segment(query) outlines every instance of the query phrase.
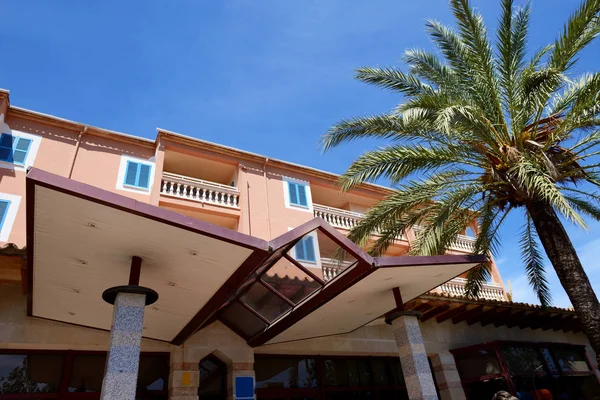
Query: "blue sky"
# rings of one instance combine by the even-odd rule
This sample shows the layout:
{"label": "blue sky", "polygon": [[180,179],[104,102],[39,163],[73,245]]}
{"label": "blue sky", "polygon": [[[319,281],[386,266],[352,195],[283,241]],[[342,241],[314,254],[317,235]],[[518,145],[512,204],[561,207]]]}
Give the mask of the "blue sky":
{"label": "blue sky", "polygon": [[[270,0],[102,2],[41,1],[3,2],[3,29],[0,38],[0,87],[11,90],[11,104],[143,137],[154,138],[157,127],[341,174],[354,158],[379,144],[371,141],[349,144],[323,155],[318,148],[319,137],[340,118],[385,112],[402,100],[397,96],[353,80],[354,69],[361,66],[397,66],[405,49],[416,47],[431,48],[423,28],[426,17],[453,23],[446,0],[382,0],[368,1],[326,0]],[[580,2],[575,0],[533,0],[530,50],[536,50],[554,39],[569,15]],[[505,224],[502,234],[502,249],[497,258],[504,280],[511,280],[515,300],[531,302],[535,299],[524,278],[518,252],[519,214]],[[567,227],[598,293],[600,286],[600,266],[593,252],[600,247],[600,224],[590,224],[589,231]],[[600,44],[598,40],[584,53],[575,73],[596,70],[600,60]],[[477,0],[472,3],[480,10],[491,27],[495,27],[499,9],[497,0]],[[550,275],[556,305],[569,304],[555,276]]]}

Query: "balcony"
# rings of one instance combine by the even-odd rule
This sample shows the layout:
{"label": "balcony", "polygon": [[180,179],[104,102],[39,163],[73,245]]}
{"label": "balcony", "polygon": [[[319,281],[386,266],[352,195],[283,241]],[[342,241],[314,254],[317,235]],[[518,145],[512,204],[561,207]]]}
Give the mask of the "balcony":
{"label": "balcony", "polygon": [[322,218],[324,220],[334,227],[349,230],[353,228],[364,215],[360,213],[345,210],[321,205],[317,204],[313,204],[314,216]]}
{"label": "balcony", "polygon": [[[463,278],[454,278],[439,287],[440,293],[453,296],[464,296],[467,279]],[[504,291],[501,285],[493,282],[484,283],[479,293],[480,298],[488,300],[492,300],[505,301]]]}
{"label": "balcony", "polygon": [[235,209],[239,209],[239,190],[235,187],[176,174],[164,172],[162,176],[160,193],[167,196],[231,208]]}
{"label": "balcony", "polygon": [[329,258],[321,258],[321,263],[323,275],[323,280],[326,282],[334,278],[351,265],[352,265],[352,261],[344,261],[340,262],[340,260]]}

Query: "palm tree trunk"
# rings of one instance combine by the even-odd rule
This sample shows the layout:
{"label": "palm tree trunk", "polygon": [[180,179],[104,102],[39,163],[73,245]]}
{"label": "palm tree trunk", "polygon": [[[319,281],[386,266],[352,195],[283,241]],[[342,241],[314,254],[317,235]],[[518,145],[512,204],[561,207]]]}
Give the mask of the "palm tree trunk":
{"label": "palm tree trunk", "polygon": [[556,213],[552,207],[542,203],[538,203],[526,206],[548,258],[552,264],[582,324],[584,330],[597,357],[597,361],[600,366],[600,305],[597,297],[583,268],[572,243]]}

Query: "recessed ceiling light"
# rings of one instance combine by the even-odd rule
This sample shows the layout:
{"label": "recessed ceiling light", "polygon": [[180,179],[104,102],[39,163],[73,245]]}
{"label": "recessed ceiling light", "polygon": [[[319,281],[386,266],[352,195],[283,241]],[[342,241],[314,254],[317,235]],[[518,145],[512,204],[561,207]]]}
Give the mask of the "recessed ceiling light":
{"label": "recessed ceiling light", "polygon": [[88,221],[87,226],[93,228],[97,228],[97,224],[93,222],[89,222]]}
{"label": "recessed ceiling light", "polygon": [[159,308],[157,306],[153,306],[150,308],[154,311],[159,311]]}
{"label": "recessed ceiling light", "polygon": [[190,251],[190,253],[188,253],[192,256],[196,256],[199,254],[195,251]]}
{"label": "recessed ceiling light", "polygon": [[80,259],[80,260],[77,261],[82,265],[86,265],[89,263],[85,260]]}
{"label": "recessed ceiling light", "polygon": [[394,278],[390,276],[391,277],[387,277],[383,280],[387,281],[391,280]]}
{"label": "recessed ceiling light", "polygon": [[356,300],[352,300],[348,301],[348,304],[354,303],[355,301]]}
{"label": "recessed ceiling light", "polygon": [[77,315],[73,312],[70,312],[69,310],[68,314],[72,316],[73,316]]}
{"label": "recessed ceiling light", "polygon": [[373,313],[371,312],[367,313],[366,312],[365,316],[369,316]]}
{"label": "recessed ceiling light", "polygon": [[176,287],[178,285],[174,282],[168,282],[168,285],[172,287]]}
{"label": "recessed ceiling light", "polygon": [[75,289],[74,287],[73,292],[76,293],[80,293],[80,290],[79,289]]}

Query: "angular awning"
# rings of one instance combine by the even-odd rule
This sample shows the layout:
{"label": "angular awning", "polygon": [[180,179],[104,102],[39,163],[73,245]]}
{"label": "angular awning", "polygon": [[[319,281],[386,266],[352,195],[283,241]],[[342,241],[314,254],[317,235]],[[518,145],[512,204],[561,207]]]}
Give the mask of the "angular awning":
{"label": "angular awning", "polygon": [[[373,258],[321,219],[317,218],[269,242],[210,224],[117,194],[32,168],[27,179],[28,315],[90,327],[110,330],[113,308],[103,301],[101,295],[106,288],[127,284],[132,256],[142,257],[140,285],[156,290],[160,296],[158,301],[146,309],[144,321],[144,337],[180,344],[198,329],[217,317],[229,324],[251,324],[252,335],[237,330],[252,346],[351,331],[396,308],[391,290],[399,286],[405,303],[486,260],[481,256],[394,257]],[[313,235],[327,249],[335,249],[344,272],[325,283],[292,257],[292,247],[308,235]],[[280,306],[277,312],[268,307],[276,296]]]}

